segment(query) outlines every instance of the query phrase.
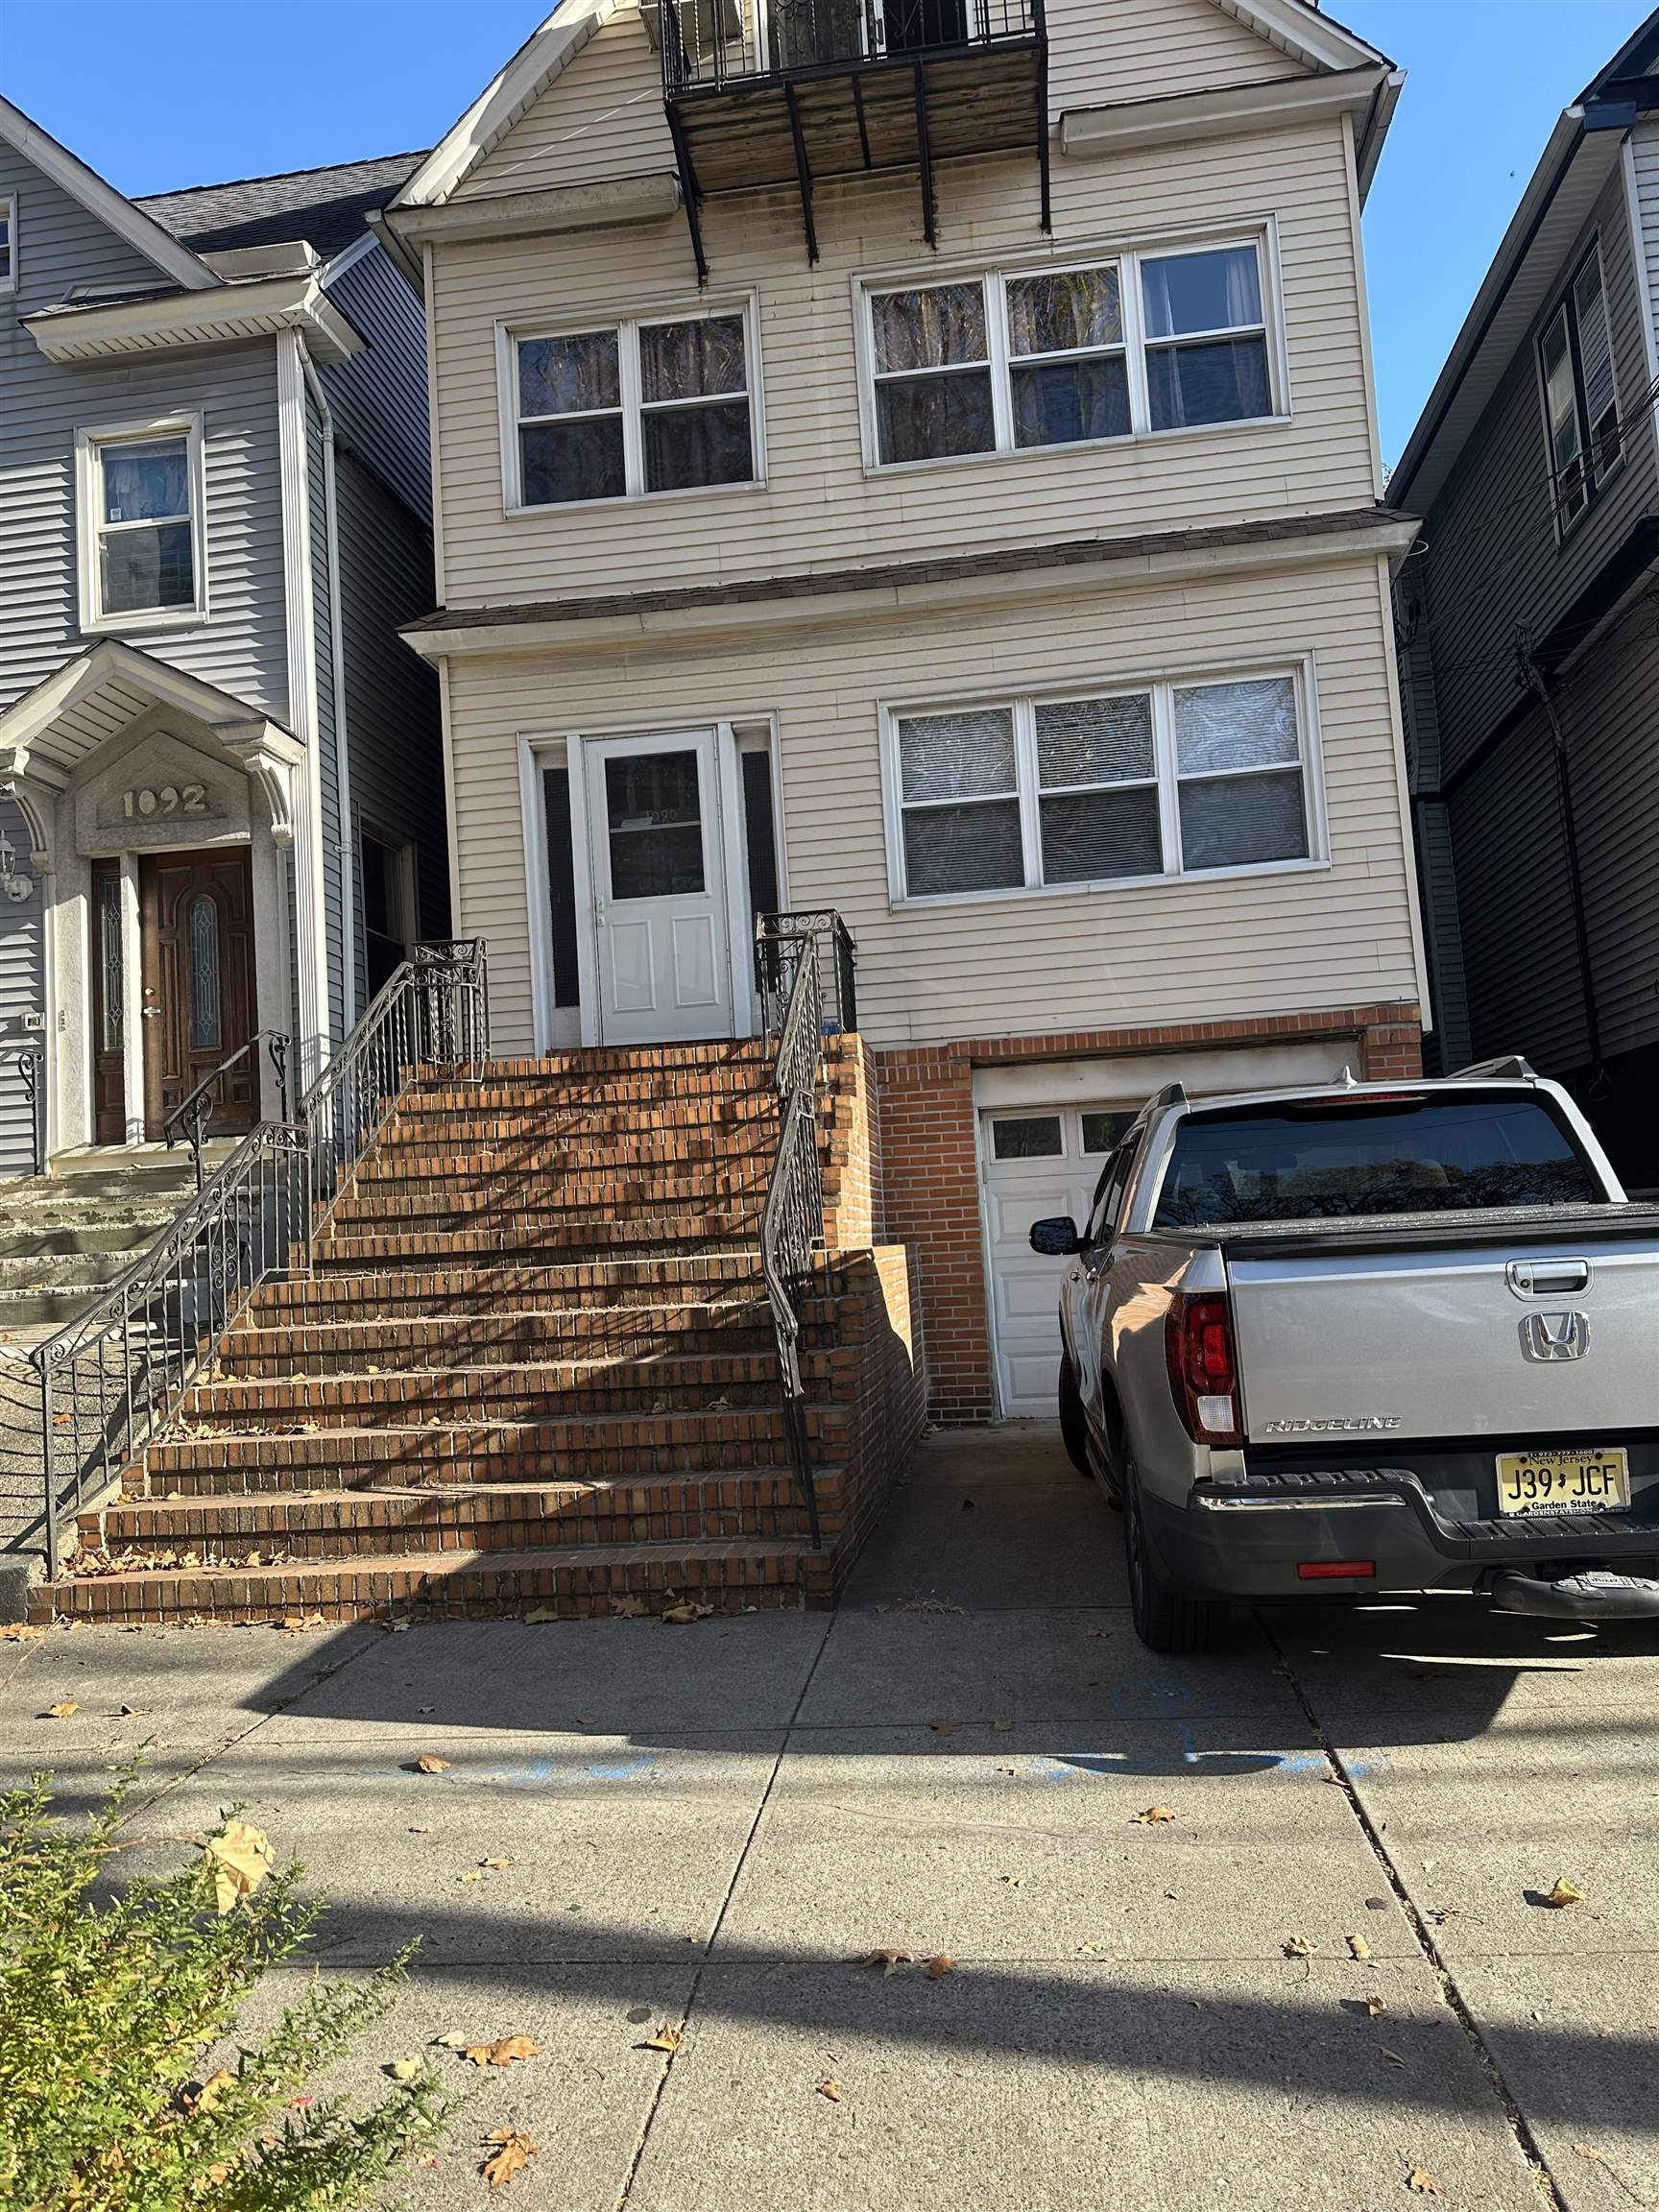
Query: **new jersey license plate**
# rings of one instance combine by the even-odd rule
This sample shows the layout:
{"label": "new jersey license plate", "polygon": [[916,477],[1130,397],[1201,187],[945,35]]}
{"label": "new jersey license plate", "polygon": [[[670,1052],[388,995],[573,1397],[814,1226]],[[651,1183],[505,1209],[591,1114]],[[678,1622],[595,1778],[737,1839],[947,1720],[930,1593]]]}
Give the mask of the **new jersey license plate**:
{"label": "new jersey license plate", "polygon": [[1504,1516],[1628,1510],[1629,1486],[1626,1452],[1622,1447],[1597,1451],[1568,1450],[1499,1455],[1496,1459],[1499,1514]]}

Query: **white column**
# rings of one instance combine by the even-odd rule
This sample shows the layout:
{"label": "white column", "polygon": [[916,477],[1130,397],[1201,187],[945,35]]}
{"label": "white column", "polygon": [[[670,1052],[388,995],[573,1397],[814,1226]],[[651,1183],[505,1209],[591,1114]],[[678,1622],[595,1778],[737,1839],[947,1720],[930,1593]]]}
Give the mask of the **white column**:
{"label": "white column", "polygon": [[298,1041],[300,1088],[306,1087],[328,1058],[330,1047],[322,800],[318,757],[318,696],[302,337],[290,328],[276,338],[289,705],[288,727],[305,749],[299,770],[294,840],[296,893],[296,950],[301,1037]]}

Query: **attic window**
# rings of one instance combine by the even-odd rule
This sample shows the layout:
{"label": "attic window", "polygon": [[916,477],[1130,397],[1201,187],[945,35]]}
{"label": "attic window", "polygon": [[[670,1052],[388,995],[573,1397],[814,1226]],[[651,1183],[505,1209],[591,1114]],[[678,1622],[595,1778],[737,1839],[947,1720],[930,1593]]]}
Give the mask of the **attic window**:
{"label": "attic window", "polygon": [[509,341],[503,409],[513,427],[508,466],[509,509],[526,510],[756,483],[759,440],[754,378],[753,305],[541,334],[514,332]]}
{"label": "attic window", "polygon": [[17,203],[15,195],[0,196],[0,294],[15,293],[17,282]]}

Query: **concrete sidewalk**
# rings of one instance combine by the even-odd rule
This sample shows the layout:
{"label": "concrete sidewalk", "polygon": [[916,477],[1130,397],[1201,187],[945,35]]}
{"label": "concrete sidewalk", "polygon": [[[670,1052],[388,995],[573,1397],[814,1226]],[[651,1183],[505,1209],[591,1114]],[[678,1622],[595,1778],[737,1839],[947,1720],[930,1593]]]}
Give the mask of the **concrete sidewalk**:
{"label": "concrete sidewalk", "polygon": [[[1146,1654],[1124,1612],[1118,1521],[1043,1431],[930,1439],[839,1613],[698,1623],[464,1623],[284,1636],[255,1628],[56,1634],[1,1658],[0,1772],[54,1765],[71,1800],[94,1790],[113,1750],[154,1743],[132,1866],[161,1865],[235,1799],[332,1899],[317,1948],[326,1967],[358,1970],[422,1939],[404,2001],[356,2064],[359,2079],[445,2032],[533,2035],[544,2055],[485,2081],[436,2166],[411,2175],[410,2202],[429,2208],[483,2204],[478,2143],[504,2121],[529,2128],[542,2149],[502,2201],[571,2212],[731,2212],[731,2208],[1242,2207],[1365,2212],[1408,2201],[1413,2168],[1466,2212],[1659,2206],[1659,1635],[1634,1629],[1565,1634],[1455,1600],[1247,1617],[1225,1653],[1190,1663]],[[1563,1873],[1588,1890],[1586,1905],[1555,1912],[1536,1902]],[[664,2020],[685,2031],[673,2056],[640,2048]],[[917,1960],[889,1976],[859,1961],[881,1949]],[[81,1708],[68,1721],[36,1718],[63,1697]]]}

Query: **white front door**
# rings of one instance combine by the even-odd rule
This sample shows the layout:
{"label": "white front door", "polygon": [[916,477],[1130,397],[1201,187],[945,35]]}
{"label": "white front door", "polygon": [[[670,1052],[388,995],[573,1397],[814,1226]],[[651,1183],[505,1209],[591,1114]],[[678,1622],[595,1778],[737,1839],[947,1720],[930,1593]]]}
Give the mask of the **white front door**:
{"label": "white front door", "polygon": [[731,941],[716,731],[707,730],[679,734],[589,740],[584,764],[595,940],[599,1042],[625,1045],[730,1037],[734,1033]]}

